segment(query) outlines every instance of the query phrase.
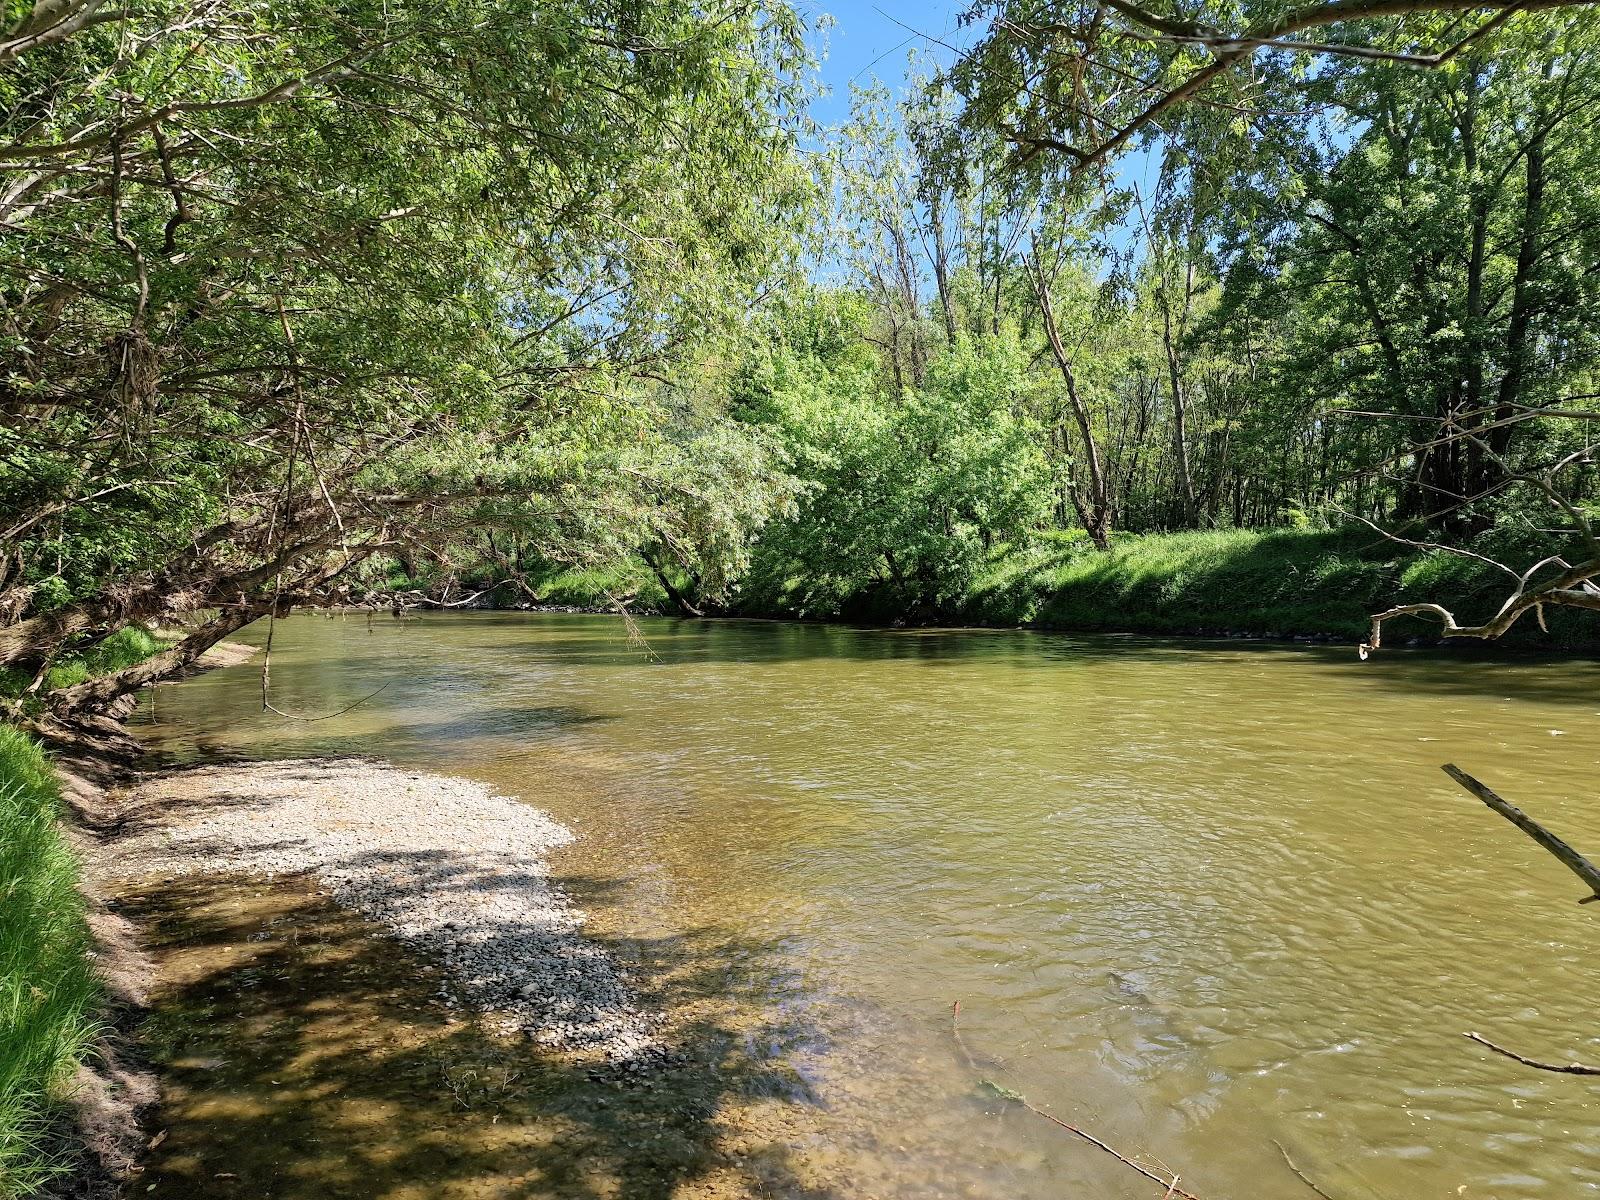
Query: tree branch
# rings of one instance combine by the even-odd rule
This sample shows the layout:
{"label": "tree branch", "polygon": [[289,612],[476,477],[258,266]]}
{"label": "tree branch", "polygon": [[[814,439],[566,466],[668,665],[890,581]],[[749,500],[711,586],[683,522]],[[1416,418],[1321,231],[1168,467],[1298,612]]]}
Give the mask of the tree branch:
{"label": "tree branch", "polygon": [[1550,1072],[1591,1076],[1600,1076],[1600,1067],[1571,1062],[1562,1064],[1546,1062],[1529,1058],[1492,1042],[1475,1032],[1466,1032],[1463,1036],[1484,1046],[1495,1052],[1525,1065]]}
{"label": "tree branch", "polygon": [[1600,900],[1600,870],[1568,843],[1522,811],[1499,796],[1488,787],[1453,764],[1446,764],[1441,769],[1467,791],[1521,830],[1582,880],[1593,893],[1579,902],[1586,903]]}

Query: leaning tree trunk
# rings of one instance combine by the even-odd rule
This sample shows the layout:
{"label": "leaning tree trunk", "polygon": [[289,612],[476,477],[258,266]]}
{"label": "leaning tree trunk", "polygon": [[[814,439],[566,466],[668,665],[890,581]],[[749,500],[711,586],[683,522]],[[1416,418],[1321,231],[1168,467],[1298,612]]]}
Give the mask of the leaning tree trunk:
{"label": "leaning tree trunk", "polygon": [[644,561],[651,569],[669,599],[679,610],[685,616],[697,618],[705,616],[703,611],[689,600],[687,595],[674,585],[657,555],[652,550],[645,550],[640,553]]}
{"label": "leaning tree trunk", "polygon": [[1074,488],[1074,500],[1088,535],[1099,550],[1109,550],[1111,527],[1111,498],[1108,478],[1094,434],[1091,418],[1079,392],[1073,367],[1059,333],[1048,284],[1040,264],[1035,256],[1030,273],[1039,302],[1041,316],[1049,345],[1066,388],[1070,405],[1083,442],[1085,463],[1089,475],[1087,495],[1082,495]]}
{"label": "leaning tree trunk", "polygon": [[217,616],[198,627],[171,648],[130,667],[80,684],[46,693],[44,698],[50,710],[59,718],[103,711],[121,698],[146,685],[167,677],[190,665],[215,644],[255,620],[265,609],[250,605],[240,605],[225,609]]}

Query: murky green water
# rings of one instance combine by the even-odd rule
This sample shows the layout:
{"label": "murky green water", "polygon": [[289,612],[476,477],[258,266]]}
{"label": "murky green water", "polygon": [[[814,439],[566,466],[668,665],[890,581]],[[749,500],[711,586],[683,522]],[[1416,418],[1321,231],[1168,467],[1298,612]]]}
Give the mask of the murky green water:
{"label": "murky green water", "polygon": [[[583,835],[560,869],[582,879],[599,927],[642,941],[692,932],[724,947],[730,1001],[745,1010],[747,1053],[782,1063],[797,1083],[737,1102],[761,1114],[752,1129],[845,1197],[1158,1197],[1161,1189],[1031,1113],[982,1096],[984,1076],[1146,1161],[1165,1164],[1206,1200],[1314,1196],[1285,1164],[1283,1151],[1334,1198],[1600,1196],[1600,1081],[1529,1071],[1463,1039],[1471,1029],[1537,1057],[1600,1060],[1600,910],[1577,906],[1578,881],[1439,773],[1452,760],[1599,853],[1600,667],[1588,662],[1485,662],[1398,653],[1361,665],[1350,648],[1266,647],[998,632],[868,631],[765,623],[645,621],[649,659],[610,617],[461,614],[410,620],[298,617],[278,625],[273,666],[276,704],[309,716],[333,711],[380,687],[380,695],[335,720],[303,724],[260,712],[257,673],[233,668],[160,690],[140,711],[141,731],[173,754],[273,755],[352,751],[480,778],[552,811]],[[950,1004],[959,999],[965,1050],[951,1034]]]}

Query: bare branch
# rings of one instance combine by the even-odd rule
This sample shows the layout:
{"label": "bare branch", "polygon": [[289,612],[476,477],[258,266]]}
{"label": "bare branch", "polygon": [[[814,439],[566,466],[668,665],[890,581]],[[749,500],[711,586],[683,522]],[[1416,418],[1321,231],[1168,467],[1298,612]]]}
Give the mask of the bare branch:
{"label": "bare branch", "polygon": [[1336,507],[1334,511],[1347,518],[1361,523],[1388,540],[1410,548],[1444,552],[1478,562],[1509,575],[1515,581],[1525,584],[1532,571],[1521,575],[1509,566],[1476,552],[1442,543],[1405,538],[1383,528],[1364,516]]}
{"label": "bare branch", "polygon": [[1484,784],[1452,764],[1446,764],[1441,769],[1466,790],[1529,836],[1534,842],[1547,851],[1582,880],[1592,893],[1579,903],[1588,903],[1600,899],[1600,870],[1567,842],[1494,792]]}
{"label": "bare branch", "polygon": [[1466,1032],[1463,1036],[1484,1046],[1495,1052],[1525,1065],[1545,1071],[1577,1075],[1600,1076],[1600,1067],[1592,1066],[1574,1062],[1564,1063],[1551,1063],[1529,1058],[1495,1043],[1474,1032]]}

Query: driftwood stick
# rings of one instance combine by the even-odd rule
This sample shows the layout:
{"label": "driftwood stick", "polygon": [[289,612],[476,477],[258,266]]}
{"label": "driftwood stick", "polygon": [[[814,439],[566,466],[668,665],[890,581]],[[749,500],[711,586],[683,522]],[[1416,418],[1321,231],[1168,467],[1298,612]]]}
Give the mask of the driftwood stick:
{"label": "driftwood stick", "polygon": [[962,1035],[959,1023],[961,1009],[960,1000],[953,1002],[952,1011],[952,1032],[957,1046],[970,1069],[977,1070],[979,1065],[969,1050]]}
{"label": "driftwood stick", "polygon": [[[1200,1198],[1178,1186],[1178,1176],[1175,1172],[1170,1179],[1156,1173],[1124,1155],[1110,1145],[1077,1126],[1069,1123],[1032,1104],[1020,1093],[1000,1086],[988,1080],[981,1080],[982,1084],[1000,1098],[1011,1101],[1106,1152],[1143,1176],[1166,1189],[1163,1200],[1179,1197],[1183,1200],[1200,1200]],[[960,1004],[957,1000],[952,1006],[952,1029],[958,1046],[970,1066],[975,1066],[976,1062],[961,1037],[959,1025]]]}
{"label": "driftwood stick", "polygon": [[1582,880],[1592,893],[1579,903],[1589,903],[1600,899],[1600,870],[1568,843],[1476,779],[1452,764],[1445,764],[1443,771],[1470,793],[1520,829]]}
{"label": "driftwood stick", "polygon": [[1169,1180],[1127,1157],[1100,1139],[1080,1128],[1058,1118],[1023,1099],[1019,1099],[1019,1103],[1026,1109],[1085,1140],[1113,1156],[1145,1177],[1168,1188],[1166,1197],[1178,1196],[1190,1200],[1199,1200],[1194,1194],[1178,1187],[1176,1174]]}
{"label": "driftwood stick", "polygon": [[1563,1063],[1552,1063],[1531,1059],[1488,1040],[1476,1032],[1466,1032],[1464,1036],[1502,1055],[1527,1066],[1550,1072],[1590,1076],[1600,1076],[1600,1067],[1573,1062]]}
{"label": "driftwood stick", "polygon": [[1289,1169],[1310,1189],[1325,1200],[1334,1200],[1331,1196],[1319,1186],[1298,1167],[1283,1144],[1275,1140],[1273,1145],[1276,1145]]}

